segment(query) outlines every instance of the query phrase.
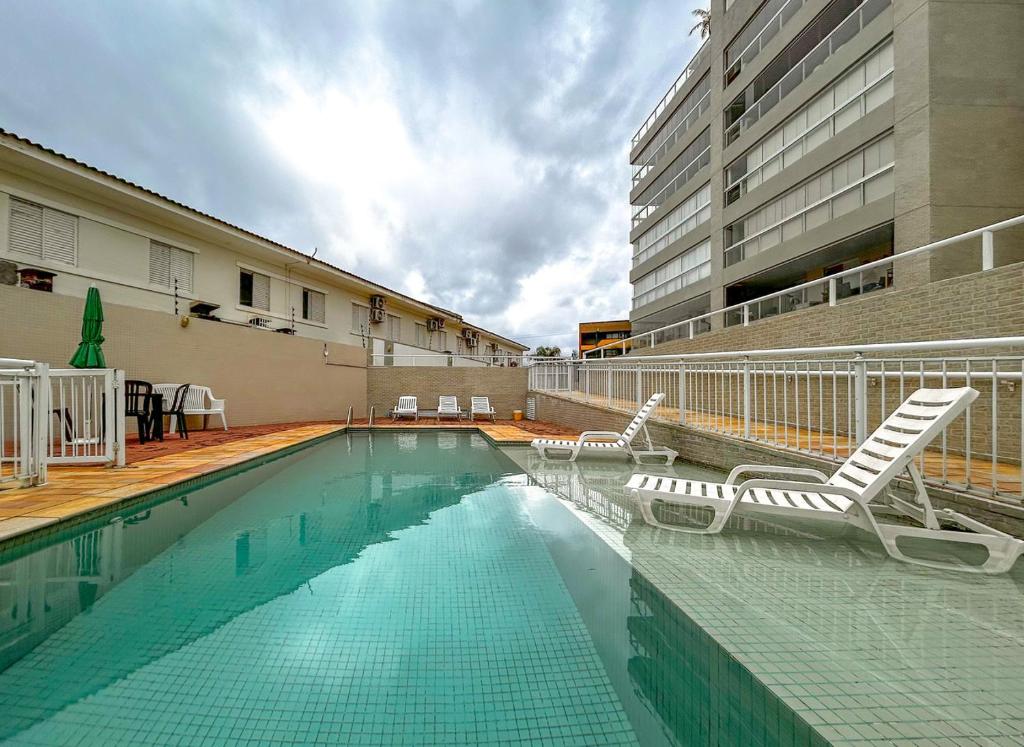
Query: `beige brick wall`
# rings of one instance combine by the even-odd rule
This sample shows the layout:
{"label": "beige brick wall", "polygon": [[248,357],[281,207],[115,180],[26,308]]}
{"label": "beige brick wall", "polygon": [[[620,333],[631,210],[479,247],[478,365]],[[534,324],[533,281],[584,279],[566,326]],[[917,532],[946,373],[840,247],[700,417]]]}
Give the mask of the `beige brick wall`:
{"label": "beige brick wall", "polygon": [[380,367],[368,369],[367,398],[368,406],[373,406],[379,418],[397,403],[399,396],[406,395],[417,396],[420,408],[435,409],[440,395],[455,395],[463,409],[468,411],[471,396],[488,396],[498,418],[510,418],[514,409],[525,410],[527,386],[527,369],[502,367]]}
{"label": "beige brick wall", "polygon": [[1020,335],[1024,330],[1024,262],[986,272],[963,276],[903,290],[883,291],[844,300],[835,307],[819,306],[753,322],[747,327],[735,326],[698,335],[693,339],[674,340],[635,350],[640,355],[761,349],[1005,336]]}
{"label": "beige brick wall", "polygon": [[[366,354],[362,348],[327,342],[330,362],[343,365],[325,365],[322,341],[196,319],[183,328],[178,317],[164,313],[104,303],[104,350],[108,366],[124,369],[127,377],[162,383],[191,383],[211,386],[215,395],[226,399],[229,425],[334,419],[343,419],[350,404],[359,418],[366,414]],[[39,360],[64,369],[80,338],[83,299],[0,285],[0,356]]]}
{"label": "beige brick wall", "polygon": [[[650,421],[649,430],[654,443],[669,446],[679,452],[681,460],[706,466],[726,472],[740,464],[769,464],[786,466],[815,467],[831,473],[835,468],[835,462],[763,446],[736,438],[707,433],[676,424]],[[528,396],[536,398],[538,419],[580,430],[623,430],[632,415],[533,391]],[[951,507],[1016,536],[1024,537],[1024,507],[929,487],[929,493],[936,507]]]}

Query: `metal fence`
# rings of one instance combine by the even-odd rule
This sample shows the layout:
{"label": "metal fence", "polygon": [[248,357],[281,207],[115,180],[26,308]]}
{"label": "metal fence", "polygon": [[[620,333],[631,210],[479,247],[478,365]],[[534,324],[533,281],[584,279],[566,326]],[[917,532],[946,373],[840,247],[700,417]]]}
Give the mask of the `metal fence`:
{"label": "metal fence", "polygon": [[835,307],[847,299],[891,287],[896,262],[956,246],[963,251],[966,242],[981,240],[981,260],[979,270],[986,271],[996,268],[995,234],[1024,224],[1024,215],[1021,215],[843,271],[661,327],[584,352],[583,357],[594,358],[602,356],[609,350],[633,351],[678,339],[691,339],[712,329],[737,325],[747,326],[756,321],[816,306]]}
{"label": "metal fence", "polygon": [[[920,469],[931,483],[1014,501],[1024,500],[1021,465],[1024,460],[1024,356],[1013,352],[1024,347],[1024,337],[872,345],[617,358],[605,360],[548,362],[530,368],[530,388],[628,412],[637,410],[655,391],[666,393],[653,418],[841,462],[914,390],[921,387],[973,387],[981,393],[966,415],[948,427],[920,458]],[[955,355],[957,350],[985,350],[983,355]]]}
{"label": "metal fence", "polygon": [[48,422],[46,418],[48,396],[48,365],[37,362],[13,359],[0,359],[0,487],[43,484],[46,480]]}
{"label": "metal fence", "polygon": [[80,370],[76,369],[50,369],[46,363],[14,359],[0,359],[0,484],[4,487],[44,484],[47,478],[47,466],[51,464],[124,464],[124,442],[123,371],[111,369]]}
{"label": "metal fence", "polygon": [[483,355],[440,352],[436,353],[370,353],[370,364],[374,367],[515,367],[528,367],[540,362],[565,359],[524,355]]}

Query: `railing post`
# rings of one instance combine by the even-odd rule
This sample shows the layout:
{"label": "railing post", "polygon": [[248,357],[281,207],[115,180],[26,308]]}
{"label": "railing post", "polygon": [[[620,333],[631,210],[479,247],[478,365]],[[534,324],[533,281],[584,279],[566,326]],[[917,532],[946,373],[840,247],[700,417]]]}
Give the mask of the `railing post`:
{"label": "railing post", "polygon": [[829,297],[829,306],[835,307],[837,303],[837,283],[835,278],[830,278],[828,283]]}
{"label": "railing post", "polygon": [[982,270],[987,271],[994,268],[994,235],[992,231],[986,231],[982,233]]}
{"label": "railing post", "polygon": [[585,392],[585,401],[590,402],[590,368],[584,365]]}
{"label": "railing post", "polygon": [[854,359],[854,391],[855,437],[857,446],[861,445],[867,437],[867,363],[859,352]]}
{"label": "railing post", "polygon": [[116,467],[124,467],[126,459],[125,446],[124,391],[125,371],[114,369],[112,379],[112,403],[109,399],[106,406],[111,418],[108,422],[108,433],[113,432],[113,462]]}
{"label": "railing post", "polygon": [[693,321],[688,322],[689,339],[694,339],[695,335],[695,330]]}
{"label": "railing post", "polygon": [[680,424],[685,424],[686,420],[685,395],[686,395],[685,374],[685,364],[680,362],[678,372],[678,408],[679,412],[678,419]]}
{"label": "railing post", "polygon": [[751,366],[749,356],[745,356],[743,363],[743,380],[742,384],[743,388],[742,402],[744,425],[744,438],[749,440],[751,431]]}
{"label": "railing post", "polygon": [[744,305],[742,308],[742,326],[749,326],[749,305]]}
{"label": "railing post", "polygon": [[[51,419],[51,388],[49,376],[49,363],[35,363],[35,381],[38,388],[35,399],[35,408],[32,412],[32,440],[22,442],[22,460],[27,450],[32,454],[30,465],[35,475],[33,484],[38,485],[46,484],[48,477],[48,467]],[[25,421],[30,420],[26,416],[30,410],[23,410],[22,414]]]}
{"label": "railing post", "polygon": [[636,368],[636,377],[635,389],[636,387],[635,397],[638,409],[643,406],[642,389],[642,372],[639,363]]}

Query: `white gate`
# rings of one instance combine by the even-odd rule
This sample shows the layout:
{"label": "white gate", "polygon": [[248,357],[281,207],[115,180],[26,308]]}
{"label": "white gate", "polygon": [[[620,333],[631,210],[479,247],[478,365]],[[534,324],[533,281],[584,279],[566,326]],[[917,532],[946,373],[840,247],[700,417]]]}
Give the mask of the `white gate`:
{"label": "white gate", "polygon": [[13,487],[42,484],[46,482],[48,424],[46,414],[49,409],[48,365],[31,361],[0,358],[0,487]]}

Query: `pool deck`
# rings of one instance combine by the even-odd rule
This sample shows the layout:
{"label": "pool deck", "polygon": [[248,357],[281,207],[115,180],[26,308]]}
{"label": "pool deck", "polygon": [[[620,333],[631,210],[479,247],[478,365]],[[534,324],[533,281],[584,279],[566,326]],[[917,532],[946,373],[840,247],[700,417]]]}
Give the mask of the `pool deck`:
{"label": "pool deck", "polygon": [[388,431],[417,429],[476,430],[497,446],[524,445],[539,436],[575,436],[579,434],[547,423],[502,421],[469,423],[435,422],[431,419],[415,423],[407,421],[385,422],[371,426],[365,421],[354,421],[350,427],[338,422],[308,423],[242,427],[227,431],[202,431],[191,434],[189,441],[168,435],[164,441],[141,445],[131,439],[126,446],[126,467],[114,469],[102,466],[50,466],[46,486],[0,490],[0,542],[53,524],[96,512],[134,499],[140,496],[345,430],[360,431]]}

